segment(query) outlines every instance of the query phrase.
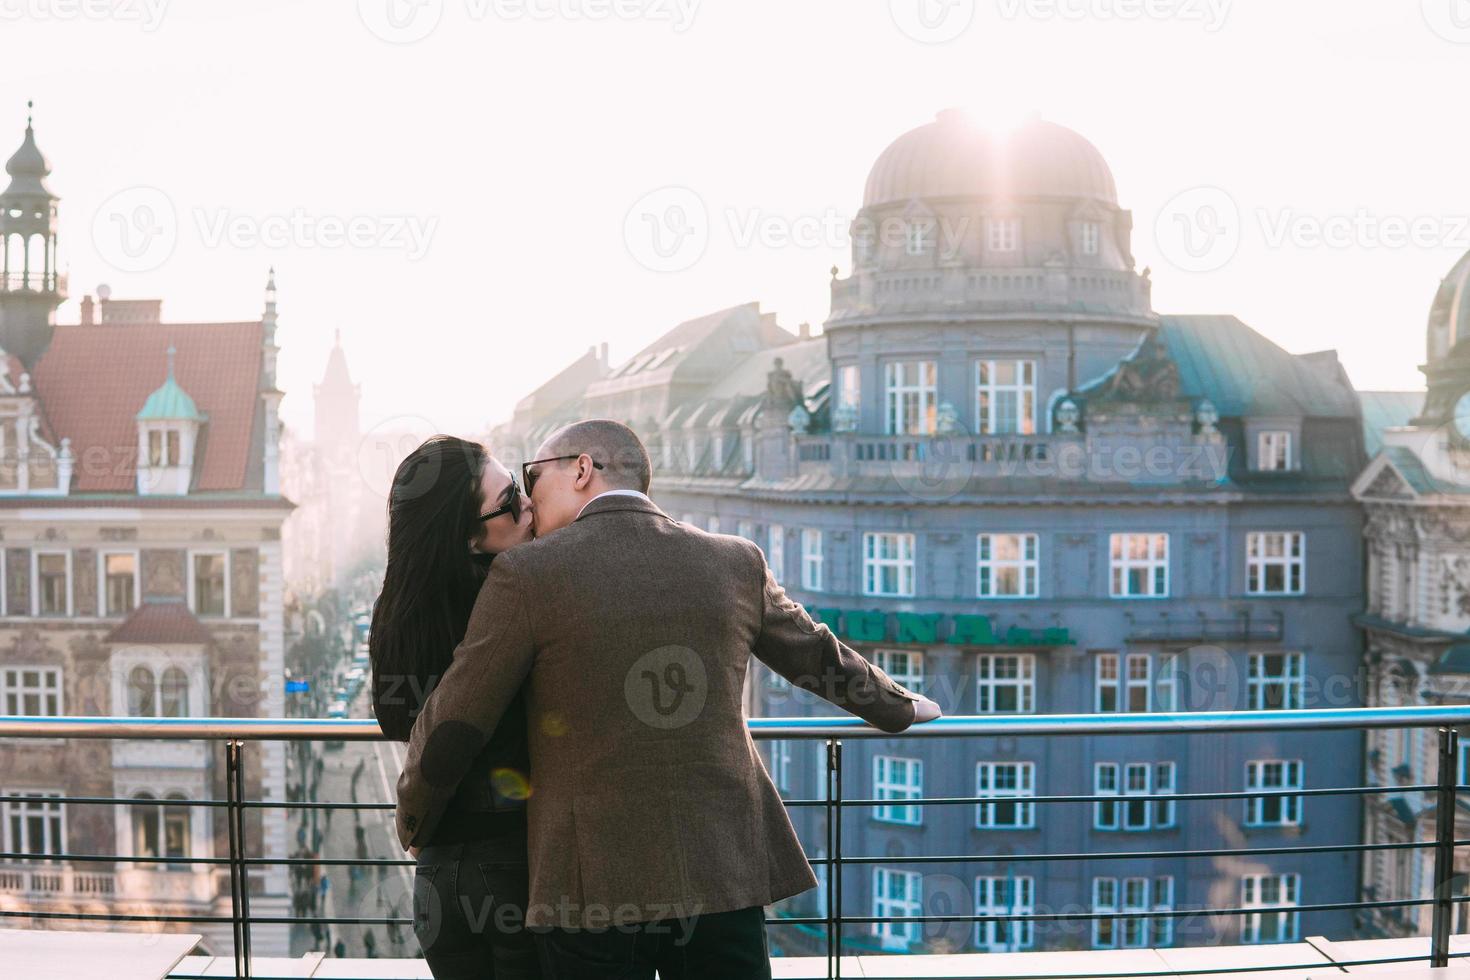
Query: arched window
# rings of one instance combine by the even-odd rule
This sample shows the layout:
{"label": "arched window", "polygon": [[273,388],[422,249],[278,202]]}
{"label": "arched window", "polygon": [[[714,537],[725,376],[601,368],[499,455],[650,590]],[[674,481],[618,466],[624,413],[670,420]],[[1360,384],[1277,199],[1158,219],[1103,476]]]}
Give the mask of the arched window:
{"label": "arched window", "polygon": [[[162,806],[162,838],[165,858],[178,859],[189,856],[190,828],[190,809],[186,806]],[[188,798],[175,792],[167,795],[168,800],[184,801]],[[185,864],[177,860],[170,860],[169,866],[175,869],[184,868]]]}
{"label": "arched window", "polygon": [[[156,858],[160,855],[159,807],[151,802],[130,806],[133,841],[133,856],[143,858]],[[134,799],[145,801],[153,801],[154,797],[145,791],[134,795]]]}
{"label": "arched window", "polygon": [[133,668],[128,677],[128,715],[135,717],[153,717],[157,715],[156,684],[154,674],[148,667],[140,665]]}
{"label": "arched window", "polygon": [[186,673],[177,667],[169,667],[163,673],[159,688],[159,697],[162,717],[180,718],[189,716],[189,685]]}
{"label": "arched window", "polygon": [[18,233],[13,233],[6,237],[5,246],[5,272],[8,278],[7,288],[19,288],[25,263],[25,247],[23,237]]}
{"label": "arched window", "polygon": [[26,269],[28,278],[27,283],[28,288],[38,290],[44,288],[46,268],[46,237],[41,234],[32,234],[27,240],[26,244],[27,248]]}

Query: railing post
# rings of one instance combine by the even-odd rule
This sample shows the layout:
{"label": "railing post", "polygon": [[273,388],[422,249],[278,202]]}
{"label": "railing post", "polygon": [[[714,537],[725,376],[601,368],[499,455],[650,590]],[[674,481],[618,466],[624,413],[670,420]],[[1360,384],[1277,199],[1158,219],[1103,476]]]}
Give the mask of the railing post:
{"label": "railing post", "polygon": [[1452,728],[1441,728],[1439,732],[1436,813],[1436,826],[1431,935],[1431,967],[1448,967],[1449,944],[1453,907],[1455,817],[1458,770],[1458,731]]}
{"label": "railing post", "polygon": [[833,739],[831,743],[831,764],[833,795],[833,827],[832,876],[832,932],[835,942],[831,976],[835,980],[841,979],[842,899],[843,867],[842,854],[842,741]]}
{"label": "railing post", "polygon": [[248,980],[251,974],[249,894],[248,869],[244,859],[246,855],[244,809],[244,741],[232,739],[226,742],[226,815],[230,850],[229,861],[231,888],[235,973],[237,980]]}
{"label": "railing post", "polygon": [[834,790],[833,777],[836,770],[835,749],[835,740],[828,738],[826,742],[824,808],[826,818],[825,835],[826,862],[824,866],[824,874],[827,884],[824,909],[827,949],[826,979],[831,980],[834,976],[835,958],[838,948],[834,905],[835,859],[835,847],[836,809],[834,805]]}

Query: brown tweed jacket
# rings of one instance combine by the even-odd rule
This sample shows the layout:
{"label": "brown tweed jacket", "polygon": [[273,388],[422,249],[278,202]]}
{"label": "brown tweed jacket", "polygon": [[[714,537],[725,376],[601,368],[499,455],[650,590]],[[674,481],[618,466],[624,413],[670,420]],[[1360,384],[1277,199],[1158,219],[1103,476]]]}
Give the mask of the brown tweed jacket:
{"label": "brown tweed jacket", "polygon": [[418,715],[398,788],[397,831],[403,846],[427,842],[449,799],[518,690],[527,682],[530,763],[530,926],[607,926],[766,905],[814,887],[816,880],[744,722],[742,694],[750,657],[889,733],[901,732],[913,722],[916,697],[808,617],[774,580],[758,547],[743,538],[708,533],[676,522],[645,498],[616,494],[595,499],[571,526],[497,557],[448,670]]}

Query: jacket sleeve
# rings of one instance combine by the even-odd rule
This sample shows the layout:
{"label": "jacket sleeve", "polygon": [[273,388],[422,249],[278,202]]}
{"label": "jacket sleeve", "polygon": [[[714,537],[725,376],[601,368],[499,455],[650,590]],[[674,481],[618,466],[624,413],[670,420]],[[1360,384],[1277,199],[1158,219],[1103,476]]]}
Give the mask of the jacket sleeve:
{"label": "jacket sleeve", "polygon": [[787,595],[761,557],[760,562],[764,578],[762,624],[754,649],[755,656],[795,685],[816,694],[888,733],[900,733],[913,724],[918,695],[907,690],[852,648],[841,642],[825,624],[814,622],[803,607]]}
{"label": "jacket sleeve", "polygon": [[396,830],[403,848],[428,842],[454,792],[523,685],[533,663],[533,645],[528,616],[514,566],[508,555],[498,555],[472,609],[463,641],[456,647],[450,666],[425,701],[411,732],[406,759],[397,787]]}

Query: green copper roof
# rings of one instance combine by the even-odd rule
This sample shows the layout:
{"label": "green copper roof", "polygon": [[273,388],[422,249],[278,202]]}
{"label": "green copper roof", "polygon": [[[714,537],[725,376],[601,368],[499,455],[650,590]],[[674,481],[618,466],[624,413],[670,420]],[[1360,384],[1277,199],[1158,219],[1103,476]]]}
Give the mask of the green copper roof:
{"label": "green copper roof", "polygon": [[1371,458],[1382,448],[1382,434],[1384,429],[1406,426],[1420,411],[1424,403],[1425,395],[1424,391],[1359,391],[1359,397],[1363,418],[1365,453]]}
{"label": "green copper roof", "polygon": [[176,350],[171,344],[168,350],[168,372],[165,382],[148,397],[143,407],[136,415],[136,420],[187,420],[204,421],[205,417],[198,409],[194,401],[175,380],[173,366]]}

